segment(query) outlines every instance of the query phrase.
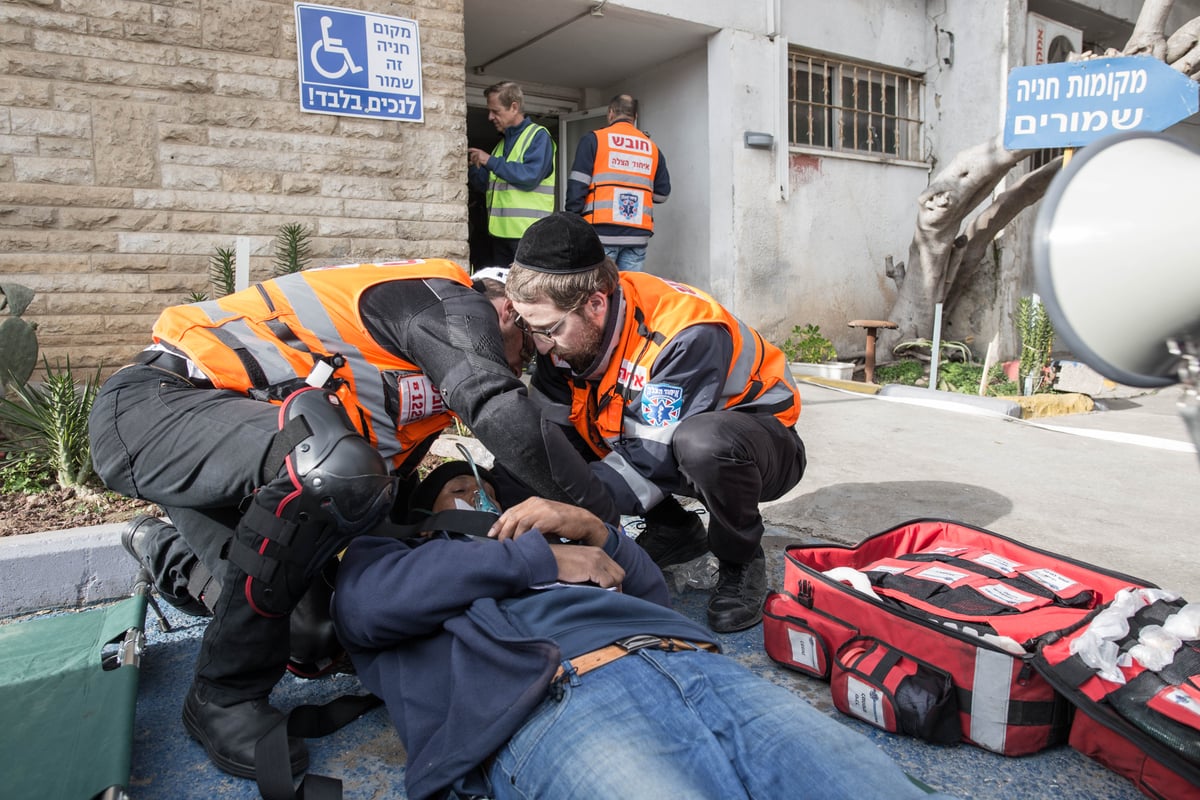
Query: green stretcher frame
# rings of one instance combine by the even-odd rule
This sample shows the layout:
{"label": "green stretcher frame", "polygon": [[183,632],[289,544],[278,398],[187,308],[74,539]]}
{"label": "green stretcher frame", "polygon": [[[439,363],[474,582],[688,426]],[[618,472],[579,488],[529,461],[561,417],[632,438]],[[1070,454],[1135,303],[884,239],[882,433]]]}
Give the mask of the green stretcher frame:
{"label": "green stretcher frame", "polygon": [[83,800],[124,797],[130,775],[135,707],[147,603],[146,585],[140,578],[132,596],[114,604],[76,612],[31,618],[0,625],[0,763],[0,796],[10,800]]}

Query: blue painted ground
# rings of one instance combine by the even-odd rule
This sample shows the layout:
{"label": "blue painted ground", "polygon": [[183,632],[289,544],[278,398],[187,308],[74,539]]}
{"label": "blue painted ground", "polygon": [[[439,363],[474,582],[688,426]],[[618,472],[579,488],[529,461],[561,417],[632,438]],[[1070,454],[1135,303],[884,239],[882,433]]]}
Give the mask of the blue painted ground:
{"label": "blue painted ground", "polygon": [[[915,740],[883,733],[839,714],[832,705],[827,684],[774,665],[763,652],[761,627],[723,637],[725,650],[766,679],[785,686],[839,720],[869,736],[911,774],[937,788],[971,800],[1068,800],[1131,800],[1141,797],[1132,784],[1065,746],[1022,758],[1006,758],[970,746],[936,747]],[[182,627],[167,634],[159,630],[152,614],[147,619],[148,647],[143,662],[136,721],[131,789],[135,799],[257,798],[255,783],[225,775],[210,764],[200,746],[185,734],[178,716],[204,625],[166,608],[172,623]],[[347,800],[359,798],[404,798],[404,751],[382,709],[377,709],[329,738],[309,741],[312,760],[310,771],[342,778]],[[347,691],[360,690],[353,676],[307,681],[287,676],[273,695],[273,702],[282,709],[308,703],[318,703]],[[782,584],[782,547],[798,541],[773,528],[765,539],[774,587]],[[703,621],[707,592],[686,588],[673,591],[677,609],[692,618]],[[794,766],[799,787],[803,783],[803,766]]]}

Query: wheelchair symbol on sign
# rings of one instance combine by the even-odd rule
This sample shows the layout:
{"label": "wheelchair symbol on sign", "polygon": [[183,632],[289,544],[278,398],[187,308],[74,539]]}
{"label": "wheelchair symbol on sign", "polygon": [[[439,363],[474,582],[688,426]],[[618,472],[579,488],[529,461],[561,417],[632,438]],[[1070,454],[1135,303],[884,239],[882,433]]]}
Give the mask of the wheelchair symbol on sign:
{"label": "wheelchair symbol on sign", "polygon": [[[320,39],[314,43],[310,51],[310,61],[317,72],[328,79],[336,79],[342,77],[348,71],[352,74],[356,74],[362,71],[363,67],[356,65],[349,50],[343,46],[342,39],[331,36],[330,29],[334,23],[330,16],[321,16],[320,23],[322,34]],[[317,56],[322,52],[339,56],[341,60],[340,68],[331,71],[324,69]]]}

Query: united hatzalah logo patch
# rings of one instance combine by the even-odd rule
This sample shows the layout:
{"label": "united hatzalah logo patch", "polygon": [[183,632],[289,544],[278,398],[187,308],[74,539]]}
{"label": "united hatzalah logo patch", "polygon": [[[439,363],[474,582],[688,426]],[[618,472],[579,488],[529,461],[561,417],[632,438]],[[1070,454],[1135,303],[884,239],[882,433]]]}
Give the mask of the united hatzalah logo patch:
{"label": "united hatzalah logo patch", "polygon": [[674,385],[650,383],[646,385],[641,395],[641,407],[643,418],[648,425],[655,427],[665,427],[679,422],[683,403],[683,389]]}
{"label": "united hatzalah logo patch", "polygon": [[640,210],[639,197],[636,193],[628,192],[623,192],[618,194],[618,216],[623,219],[631,221],[640,216]]}

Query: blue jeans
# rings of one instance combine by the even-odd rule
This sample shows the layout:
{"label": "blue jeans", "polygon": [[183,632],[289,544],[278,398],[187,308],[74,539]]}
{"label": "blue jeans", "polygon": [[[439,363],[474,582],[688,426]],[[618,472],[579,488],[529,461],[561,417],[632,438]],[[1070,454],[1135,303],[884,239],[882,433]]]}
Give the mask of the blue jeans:
{"label": "blue jeans", "polygon": [[644,265],[647,246],[613,246],[605,245],[604,250],[607,256],[614,261],[620,271],[641,271]]}
{"label": "blue jeans", "polygon": [[832,719],[787,690],[755,675],[731,658],[711,653],[641,650],[564,684],[561,700],[548,697],[496,757],[490,772],[495,800],[578,797],[627,800],[672,798],[755,799],[766,800],[801,796],[809,800],[930,800],[948,795],[929,795],[909,781],[901,769],[867,738]]}

